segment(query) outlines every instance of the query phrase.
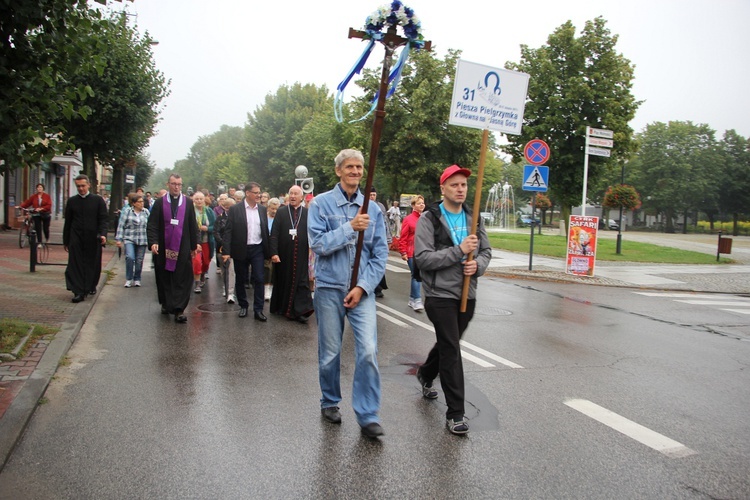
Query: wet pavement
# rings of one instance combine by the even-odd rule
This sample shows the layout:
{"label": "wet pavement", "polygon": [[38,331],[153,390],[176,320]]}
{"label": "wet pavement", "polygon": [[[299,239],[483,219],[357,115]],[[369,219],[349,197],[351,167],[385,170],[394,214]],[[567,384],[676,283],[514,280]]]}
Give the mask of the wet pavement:
{"label": "wet pavement", "polygon": [[[18,249],[16,232],[0,234],[0,274],[4,286],[0,292],[0,317],[13,317],[60,328],[60,332],[52,338],[42,339],[24,360],[0,364],[0,418],[0,460],[5,463],[62,360],[84,324],[94,325],[103,318],[101,308],[116,312],[118,295],[100,294],[80,304],[70,303],[71,294],[65,288],[62,266],[39,266],[36,273],[28,273],[28,250]],[[302,330],[249,342],[248,338],[232,336],[211,338],[195,334],[204,326],[209,329],[210,319],[220,314],[228,331],[235,331],[242,320],[236,318],[236,308],[223,303],[220,298],[191,302],[190,334],[187,338],[178,334],[184,326],[161,318],[150,282],[142,288],[138,308],[149,321],[144,324],[126,316],[113,318],[121,325],[128,325],[124,334],[137,337],[143,342],[161,342],[151,350],[159,354],[158,365],[161,371],[152,375],[173,381],[175,393],[180,396],[173,404],[181,404],[197,391],[212,391],[211,387],[204,385],[212,379],[191,369],[186,374],[180,366],[202,366],[201,352],[214,352],[218,358],[211,360],[215,377],[229,377],[219,368],[243,365],[235,358],[246,349],[263,349],[271,356],[293,346],[314,352],[316,348],[314,324],[304,326]],[[494,250],[491,274],[497,276],[520,277],[532,280],[551,280],[648,289],[689,290],[734,293],[750,293],[749,265],[697,266],[670,266],[599,264],[596,278],[580,278],[564,274],[561,259],[534,258],[534,271],[527,271],[528,256]],[[257,382],[252,387],[267,387],[260,396],[265,403],[251,416],[260,424],[257,434],[258,452],[269,458],[279,443],[266,442],[263,438],[264,415],[295,411],[293,405],[273,388],[273,384],[262,384],[267,374],[253,370],[252,366],[244,366],[243,378]],[[240,459],[247,450],[232,448],[231,435],[242,430],[233,428],[242,416],[222,415],[221,409],[227,410],[233,398],[259,398],[238,385],[236,393],[217,394],[211,398],[200,398],[204,403],[214,401],[219,407],[205,406],[198,409],[204,412],[205,431],[213,434],[227,432],[227,448]],[[341,457],[334,440],[318,450],[323,461],[347,459],[354,465],[378,458],[370,446],[347,447],[349,456]],[[281,358],[276,361],[288,365],[287,377],[294,385],[305,384],[306,399],[317,400],[317,385],[303,370]],[[150,391],[145,387],[133,387],[131,392],[118,394],[111,402],[111,411],[124,408],[129,398],[142,397]],[[115,247],[108,247],[103,263],[105,268],[123,272],[124,260],[117,260]],[[293,432],[284,446],[294,446],[295,439],[304,439],[307,424],[296,422],[300,432]],[[169,439],[181,439],[170,425],[163,429],[165,447]],[[65,254],[60,246],[51,253],[50,262],[64,262]],[[127,433],[137,433],[139,429],[120,429],[117,438],[127,440]],[[155,404],[171,404],[156,394],[146,396]],[[150,333],[155,329],[167,334],[154,341]],[[125,363],[119,376],[127,378],[129,364]],[[61,221],[54,221],[53,235],[61,230]],[[87,349],[85,356],[96,356],[96,348]],[[92,336],[105,329],[90,327]],[[225,343],[221,349],[201,349]],[[348,442],[353,437],[347,434],[340,438]],[[309,468],[308,464],[300,462],[300,469]],[[90,418],[106,419],[106,415],[97,415]],[[231,494],[231,488],[225,486],[222,490]],[[147,383],[148,377],[143,377],[139,383]],[[419,357],[404,362],[416,363]],[[122,287],[119,279],[113,285]],[[153,280],[148,273],[144,280]],[[257,491],[265,491],[260,484]]]}

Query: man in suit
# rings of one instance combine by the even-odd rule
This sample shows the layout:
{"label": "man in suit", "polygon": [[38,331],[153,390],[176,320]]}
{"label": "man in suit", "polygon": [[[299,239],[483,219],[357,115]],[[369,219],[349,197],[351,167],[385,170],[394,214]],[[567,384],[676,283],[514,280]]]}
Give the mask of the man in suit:
{"label": "man in suit", "polygon": [[260,205],[261,189],[259,183],[251,182],[245,186],[245,199],[230,208],[223,237],[222,257],[225,262],[231,257],[234,261],[235,277],[235,291],[240,308],[239,316],[243,318],[247,316],[249,305],[245,285],[248,281],[248,264],[251,268],[250,279],[253,286],[254,294],[253,307],[255,320],[266,322],[268,318],[263,314],[264,300],[264,285],[263,272],[264,260],[270,257],[268,223],[266,207]]}

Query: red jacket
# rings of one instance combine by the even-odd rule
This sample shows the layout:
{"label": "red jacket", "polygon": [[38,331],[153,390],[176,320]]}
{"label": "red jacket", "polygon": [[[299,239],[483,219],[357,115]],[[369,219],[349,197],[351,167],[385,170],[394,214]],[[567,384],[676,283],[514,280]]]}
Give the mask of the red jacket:
{"label": "red jacket", "polygon": [[20,205],[23,208],[33,207],[34,208],[41,208],[40,212],[43,213],[50,214],[51,212],[52,204],[50,195],[45,192],[40,196],[42,196],[41,205],[39,199],[39,194],[35,193]]}
{"label": "red jacket", "polygon": [[399,251],[401,255],[406,254],[408,258],[412,258],[414,254],[414,239],[418,218],[420,217],[421,213],[414,209],[402,222],[401,233],[399,240]]}

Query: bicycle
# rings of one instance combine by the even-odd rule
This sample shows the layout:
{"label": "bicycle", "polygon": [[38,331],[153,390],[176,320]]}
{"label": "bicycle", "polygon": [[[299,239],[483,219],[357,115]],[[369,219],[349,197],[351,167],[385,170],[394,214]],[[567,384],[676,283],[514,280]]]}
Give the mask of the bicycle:
{"label": "bicycle", "polygon": [[[33,217],[41,217],[41,214],[30,209],[22,208],[18,208],[24,215],[22,223],[19,232],[19,248],[25,248],[28,241],[30,243],[30,233],[32,229],[35,230]],[[47,244],[42,241],[42,235],[38,234],[37,237],[37,263],[43,264],[48,260],[49,254],[49,248]]]}

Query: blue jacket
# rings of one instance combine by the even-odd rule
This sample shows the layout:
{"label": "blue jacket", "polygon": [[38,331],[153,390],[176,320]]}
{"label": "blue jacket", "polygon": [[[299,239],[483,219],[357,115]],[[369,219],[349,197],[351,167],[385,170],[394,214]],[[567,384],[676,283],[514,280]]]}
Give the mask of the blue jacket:
{"label": "blue jacket", "polygon": [[[338,183],[333,189],[315,197],[308,209],[308,237],[311,250],[317,255],[315,266],[316,287],[334,288],[346,291],[351,289],[351,275],[355,257],[358,232],[354,231],[350,222],[358,213],[364,200],[362,193],[358,190],[353,201],[349,201]],[[388,252],[383,214],[376,203],[369,203],[368,210],[370,221],[365,232],[356,286],[361,287],[368,295],[372,294],[384,275]]]}

